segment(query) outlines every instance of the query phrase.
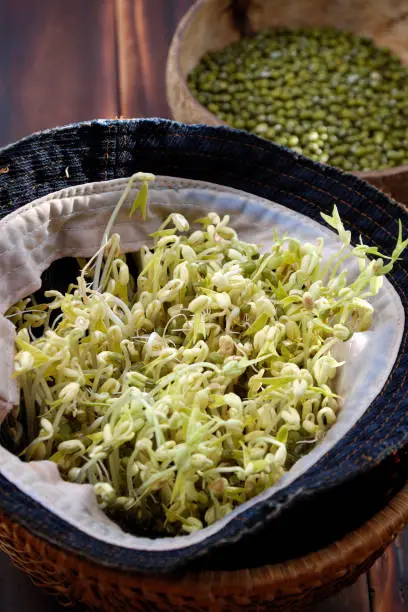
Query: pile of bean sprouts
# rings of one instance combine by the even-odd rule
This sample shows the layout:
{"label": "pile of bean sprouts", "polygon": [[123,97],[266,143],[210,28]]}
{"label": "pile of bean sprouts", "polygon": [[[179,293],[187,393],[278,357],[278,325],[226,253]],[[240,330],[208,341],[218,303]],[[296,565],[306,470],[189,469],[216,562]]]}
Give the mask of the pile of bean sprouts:
{"label": "pile of bean sprouts", "polygon": [[[118,212],[125,202],[136,179],[142,184],[131,211],[147,216],[148,183],[155,177],[141,172],[132,177],[112,215],[98,253],[83,265],[79,278],[65,292],[46,291],[47,303],[39,304],[29,297],[10,308],[8,315],[17,327],[15,373],[21,389],[20,419],[29,441],[23,455],[29,460],[49,459],[57,464],[63,478],[74,483],[92,483],[100,506],[119,521],[124,518],[135,533],[178,534],[189,533],[211,524],[278,481],[300,456],[312,448],[336,421],[341,404],[334,385],[336,371],[343,365],[332,356],[333,347],[370,328],[374,309],[367,299],[375,295],[408,242],[402,240],[401,226],[395,250],[389,258],[363,243],[353,248],[336,208],[323,218],[339,235],[339,251],[326,262],[323,258],[323,239],[303,244],[293,236],[276,236],[269,252],[263,252],[259,246],[241,241],[225,216],[212,212],[191,226],[181,214],[172,212],[152,236],[154,246],[143,246],[138,255],[140,273],[134,278],[120,249],[120,236],[110,233]],[[352,281],[348,281],[347,261],[357,259],[360,272]]]}

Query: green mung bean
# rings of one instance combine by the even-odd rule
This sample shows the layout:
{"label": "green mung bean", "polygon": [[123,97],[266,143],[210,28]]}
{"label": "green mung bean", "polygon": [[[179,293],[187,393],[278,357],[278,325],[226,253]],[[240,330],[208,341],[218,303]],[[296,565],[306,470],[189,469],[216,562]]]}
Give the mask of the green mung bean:
{"label": "green mung bean", "polygon": [[[335,165],[347,170],[374,170],[408,164],[408,70],[389,50],[378,47],[368,38],[332,28],[289,29],[278,28],[259,32],[251,38],[243,38],[222,50],[207,53],[188,77],[190,89],[200,102],[223,121],[238,129],[244,129],[288,147],[315,160]],[[311,140],[319,146],[311,147],[307,144]]]}

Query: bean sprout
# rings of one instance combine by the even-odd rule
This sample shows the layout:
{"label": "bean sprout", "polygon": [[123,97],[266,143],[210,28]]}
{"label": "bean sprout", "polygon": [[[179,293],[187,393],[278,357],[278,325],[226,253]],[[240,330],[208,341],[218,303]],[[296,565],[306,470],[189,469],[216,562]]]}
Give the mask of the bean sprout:
{"label": "bean sprout", "polygon": [[[102,508],[136,532],[171,534],[190,533],[219,519],[240,504],[276,483],[293,464],[316,444],[336,421],[342,400],[335,392],[335,374],[343,364],[333,357],[332,348],[371,326],[374,309],[366,299],[380,291],[383,275],[390,271],[406,246],[401,229],[391,258],[361,243],[352,249],[350,232],[345,229],[335,206],[332,215],[321,216],[337,233],[342,244],[338,254],[323,262],[323,239],[305,245],[293,237],[276,237],[269,253],[240,240],[229,224],[229,217],[210,213],[192,227],[180,213],[172,213],[155,233],[153,248],[143,247],[140,254],[143,267],[137,279],[131,276],[117,233],[109,236],[116,216],[136,179],[143,183],[131,213],[139,208],[146,217],[148,185],[154,176],[140,172],[132,177],[111,217],[98,253],[84,265],[80,276],[67,292],[46,291],[47,303],[39,305],[27,298],[12,307],[7,315],[17,327],[15,369],[25,413],[29,444],[24,453],[27,459],[49,459],[57,464],[62,476],[69,481],[92,484]],[[350,284],[338,263],[357,257],[360,273]]]}

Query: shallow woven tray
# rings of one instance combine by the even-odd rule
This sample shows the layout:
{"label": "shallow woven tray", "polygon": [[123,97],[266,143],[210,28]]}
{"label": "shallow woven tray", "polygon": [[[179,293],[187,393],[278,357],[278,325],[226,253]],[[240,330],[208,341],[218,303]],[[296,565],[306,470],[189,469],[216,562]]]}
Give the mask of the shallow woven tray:
{"label": "shallow woven tray", "polygon": [[[293,27],[330,26],[346,29],[372,37],[378,45],[388,47],[402,59],[403,63],[408,64],[408,17],[406,0],[361,0],[357,3],[353,0],[344,0],[340,3],[336,0],[290,0],[283,2],[276,0],[235,0],[235,6],[241,7],[241,13],[246,14],[250,30],[256,31],[263,28],[281,26]],[[188,74],[198,63],[202,55],[209,50],[221,49],[239,38],[240,34],[234,23],[231,0],[198,0],[189,10],[180,22],[173,38],[168,57],[167,68],[167,97],[174,119],[188,123],[203,123],[209,125],[226,125],[219,118],[198,102],[189,89],[186,78]],[[408,204],[408,164],[390,169],[355,173],[386,192],[400,202]]]}
{"label": "shallow woven tray", "polygon": [[359,575],[368,569],[408,522],[408,483],[391,501],[388,505],[360,528],[349,534],[341,540],[319,551],[289,562],[254,569],[229,572],[211,572],[189,573],[164,577],[149,577],[116,571],[88,562],[73,554],[63,551],[36,537],[19,525],[0,515],[0,548],[8,554],[16,565],[30,575],[34,583],[56,596],[64,604],[83,603],[96,610],[110,612],[114,610],[147,612],[151,610],[164,611],[183,610],[221,612],[240,610],[260,612],[264,610],[295,612],[305,609],[355,581]]}

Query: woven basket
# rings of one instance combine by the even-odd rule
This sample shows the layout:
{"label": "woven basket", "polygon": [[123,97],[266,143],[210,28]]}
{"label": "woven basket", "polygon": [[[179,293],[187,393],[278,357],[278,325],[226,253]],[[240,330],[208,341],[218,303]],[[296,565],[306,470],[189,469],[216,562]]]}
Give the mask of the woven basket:
{"label": "woven basket", "polygon": [[332,545],[317,552],[289,562],[255,569],[230,572],[203,572],[156,578],[116,571],[83,560],[79,557],[61,550],[34,536],[21,526],[0,515],[0,548],[10,556],[16,565],[30,575],[35,584],[47,590],[65,604],[81,602],[96,610],[109,612],[119,609],[123,612],[137,611],[210,610],[214,612],[224,612],[236,610],[255,611],[269,610],[295,612],[305,609],[355,581],[361,573],[367,570],[408,522],[408,484],[404,489],[392,499],[388,506],[377,514],[363,526]]}
{"label": "woven basket", "polygon": [[[318,473],[306,474],[271,500],[269,507],[259,509],[257,528],[245,531],[242,517],[227,552],[230,560],[243,560],[239,567],[249,567],[248,554],[235,544],[246,532],[246,544],[254,546],[255,561],[265,567],[232,571],[203,571],[220,566],[215,563],[200,567],[191,564],[193,546],[189,547],[187,573],[157,574],[135,573],[149,554],[104,543],[67,524],[0,475],[0,546],[38,583],[67,603],[81,601],[99,610],[211,610],[218,612],[237,610],[301,610],[354,581],[360,573],[365,572],[408,521],[408,486],[403,487],[408,477],[408,419],[406,385],[408,332],[407,328],[403,350],[386,387],[342,443],[321,461]],[[8,170],[0,175],[0,217],[33,200],[63,188],[86,183],[126,177],[142,167],[155,173],[221,183],[280,203],[314,219],[336,202],[356,240],[359,233],[368,232],[375,244],[394,245],[395,219],[401,215],[407,228],[407,212],[361,180],[306,160],[255,136],[223,128],[187,126],[157,119],[116,121],[94,121],[39,133],[0,151],[0,167]],[[259,561],[261,549],[274,548],[286,525],[288,548],[300,515],[314,537],[306,549],[289,555],[294,560],[274,559]],[[402,260],[390,277],[400,287],[400,297],[406,307],[406,263]],[[217,546],[211,561],[220,559],[222,548]],[[310,521],[319,520],[316,530],[310,530]],[[323,513],[331,519],[326,525],[320,520]],[[325,530],[325,541],[316,542]],[[248,526],[256,519],[247,515]]]}
{"label": "woven basket", "polygon": [[[346,29],[372,37],[379,45],[388,47],[401,58],[404,63],[408,63],[408,24],[406,8],[406,0],[361,0],[357,3],[353,0],[344,0],[340,3],[336,0],[290,0],[286,2],[275,0],[245,0],[234,4],[245,6],[251,29],[256,31],[268,27],[285,26],[290,27],[333,26]],[[209,125],[223,125],[222,121],[200,104],[190,91],[187,84],[186,78],[190,71],[196,66],[203,54],[210,50],[220,49],[238,39],[240,35],[234,25],[231,0],[198,0],[183,17],[176,31],[169,51],[167,67],[167,98],[173,115],[176,120],[188,123],[203,123]],[[408,164],[387,170],[363,172],[355,172],[399,201],[408,204]]]}

